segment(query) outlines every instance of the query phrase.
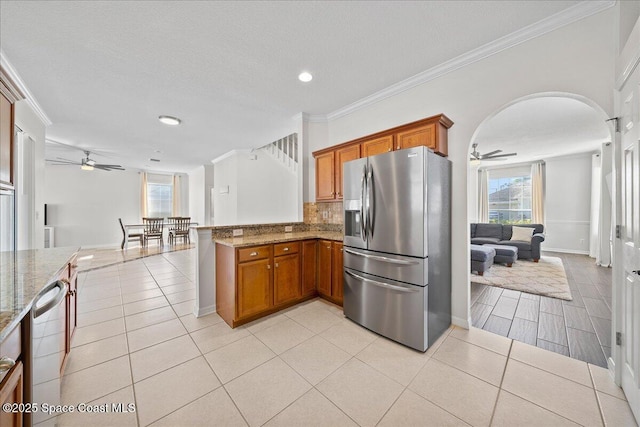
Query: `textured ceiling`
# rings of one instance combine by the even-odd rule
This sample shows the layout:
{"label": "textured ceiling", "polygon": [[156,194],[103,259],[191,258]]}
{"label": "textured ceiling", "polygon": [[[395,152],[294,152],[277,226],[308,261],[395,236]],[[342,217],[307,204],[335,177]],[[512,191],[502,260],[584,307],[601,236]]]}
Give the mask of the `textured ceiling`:
{"label": "textured ceiling", "polygon": [[474,140],[478,145],[478,150],[481,154],[500,149],[505,153],[517,152],[518,155],[498,161],[483,161],[481,167],[488,167],[546,159],[552,157],[599,150],[602,143],[611,141],[609,126],[605,123],[603,115],[592,107],[576,99],[558,96],[547,96],[520,101],[504,109],[481,125]]}
{"label": "textured ceiling", "polygon": [[[576,1],[523,1],[313,2],[282,2],[62,1],[4,1],[0,2],[0,47],[53,123],[47,130],[47,138],[75,146],[103,150],[112,160],[126,166],[169,171],[188,171],[232,149],[257,147],[283,136],[286,125],[298,112],[326,115],[387,87],[580,3]],[[156,121],[159,114],[177,115],[184,122],[174,129]],[[313,82],[303,85],[296,77],[304,69],[314,74]],[[160,158],[162,162],[148,166],[150,157]]]}

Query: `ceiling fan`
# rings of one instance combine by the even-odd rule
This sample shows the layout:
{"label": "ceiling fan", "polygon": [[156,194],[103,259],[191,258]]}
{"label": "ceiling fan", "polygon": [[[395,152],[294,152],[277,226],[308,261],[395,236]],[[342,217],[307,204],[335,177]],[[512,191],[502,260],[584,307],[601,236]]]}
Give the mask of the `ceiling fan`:
{"label": "ceiling fan", "polygon": [[471,156],[470,160],[476,162],[488,160],[505,160],[506,157],[514,156],[518,153],[510,153],[500,154],[503,150],[495,150],[484,154],[480,154],[477,150],[478,143],[473,143],[472,146],[473,150],[470,155]]}
{"label": "ceiling fan", "polygon": [[53,165],[80,165],[82,170],[91,170],[98,169],[107,171],[116,170],[125,170],[121,165],[105,164],[100,164],[90,158],[90,151],[86,150],[83,150],[85,154],[86,158],[82,158],[80,162],[70,160],[59,157],[55,159],[46,159],[46,161]]}

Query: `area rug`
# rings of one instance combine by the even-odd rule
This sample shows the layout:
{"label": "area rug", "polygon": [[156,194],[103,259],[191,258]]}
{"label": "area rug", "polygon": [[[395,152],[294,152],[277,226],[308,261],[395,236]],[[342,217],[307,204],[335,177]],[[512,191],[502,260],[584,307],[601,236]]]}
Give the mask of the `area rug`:
{"label": "area rug", "polygon": [[475,273],[471,273],[471,282],[509,289],[566,300],[572,300],[571,292],[568,283],[562,260],[556,257],[542,256],[537,264],[530,260],[517,260],[511,268],[501,264],[494,264],[480,276]]}

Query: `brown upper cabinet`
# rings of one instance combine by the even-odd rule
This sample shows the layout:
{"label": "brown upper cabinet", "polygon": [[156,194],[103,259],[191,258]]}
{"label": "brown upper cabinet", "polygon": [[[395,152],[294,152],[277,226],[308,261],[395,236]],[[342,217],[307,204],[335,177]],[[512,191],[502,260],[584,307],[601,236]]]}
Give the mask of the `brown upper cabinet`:
{"label": "brown upper cabinet", "polygon": [[366,157],[387,152],[393,151],[393,135],[389,135],[381,138],[378,138],[363,142],[361,146],[362,157]]}
{"label": "brown upper cabinet", "polygon": [[320,150],[313,153],[316,163],[316,201],[338,201],[343,199],[342,167],[344,162],[387,152],[419,146],[425,146],[431,149],[436,153],[445,157],[448,155],[448,144],[447,131],[454,124],[446,115],[441,114],[403,125]]}
{"label": "brown upper cabinet", "polygon": [[7,74],[4,68],[0,66],[0,186],[13,187],[13,177],[14,173],[13,158],[13,140],[15,115],[14,108],[14,104],[19,100],[24,98],[24,94],[20,91]]}
{"label": "brown upper cabinet", "polygon": [[14,123],[13,103],[2,94],[0,94],[0,183],[8,185],[13,185],[12,173],[13,141],[13,121]]}
{"label": "brown upper cabinet", "polygon": [[316,199],[319,201],[329,201],[342,200],[343,196],[342,179],[342,164],[348,161],[360,158],[360,145],[352,145],[328,152],[320,156],[316,157]]}

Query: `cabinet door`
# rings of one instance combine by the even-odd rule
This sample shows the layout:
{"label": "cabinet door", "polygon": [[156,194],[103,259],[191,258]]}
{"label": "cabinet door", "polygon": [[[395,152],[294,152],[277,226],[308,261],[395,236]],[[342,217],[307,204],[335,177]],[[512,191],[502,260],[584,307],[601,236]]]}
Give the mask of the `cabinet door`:
{"label": "cabinet door", "polygon": [[397,136],[397,140],[396,149],[402,149],[420,146],[424,146],[436,150],[436,124],[430,124],[424,126],[398,133]]}
{"label": "cabinet door", "polygon": [[302,296],[306,296],[316,292],[317,266],[318,259],[317,252],[318,244],[316,240],[310,240],[302,242]]}
{"label": "cabinet door", "polygon": [[331,296],[332,266],[331,260],[332,256],[332,248],[331,241],[325,240],[320,240],[318,246],[318,274],[317,287],[318,293],[328,296]]}
{"label": "cabinet door", "polygon": [[332,242],[332,297],[341,304],[343,300],[343,244],[339,242]]}
{"label": "cabinet door", "polygon": [[393,135],[383,137],[364,142],[361,144],[362,148],[362,157],[366,157],[387,152],[394,150],[393,149]]}
{"label": "cabinet door", "polygon": [[[24,403],[23,396],[23,365],[19,360],[9,372],[1,384],[0,391],[0,405],[15,403],[19,404]],[[13,413],[0,410],[0,426],[5,427],[18,427],[22,426],[22,412],[17,412]]]}
{"label": "cabinet door", "polygon": [[316,201],[329,200],[335,200],[335,187],[334,183],[335,175],[334,170],[335,166],[334,151],[317,156],[316,158]]}
{"label": "cabinet door", "polygon": [[271,277],[272,277],[270,259],[264,259],[255,261],[242,263],[238,263],[237,286],[237,311],[238,319],[256,314],[268,309],[273,306],[273,301]]}
{"label": "cabinet door", "polygon": [[4,95],[0,94],[0,182],[8,184],[12,184],[12,146],[13,124],[13,105]]}
{"label": "cabinet door", "polygon": [[355,145],[337,150],[336,151],[335,159],[336,163],[335,170],[335,177],[336,199],[343,199],[343,180],[342,176],[343,170],[343,164],[348,161],[354,160],[360,158],[360,145]]}
{"label": "cabinet door", "polygon": [[280,305],[300,298],[301,296],[300,258],[299,254],[292,254],[274,258],[274,305]]}

